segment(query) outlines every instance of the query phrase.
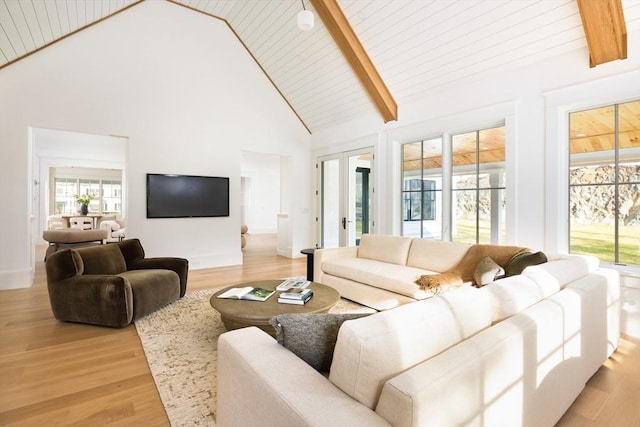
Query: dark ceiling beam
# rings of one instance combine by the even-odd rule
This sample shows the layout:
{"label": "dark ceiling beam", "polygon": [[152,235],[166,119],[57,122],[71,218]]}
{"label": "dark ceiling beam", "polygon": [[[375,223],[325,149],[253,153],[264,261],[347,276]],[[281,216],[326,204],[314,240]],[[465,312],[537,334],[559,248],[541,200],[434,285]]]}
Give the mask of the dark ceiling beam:
{"label": "dark ceiling beam", "polygon": [[578,5],[586,38],[589,51],[589,56],[590,68],[603,63],[627,58],[627,35],[621,0],[576,0]]}
{"label": "dark ceiling beam", "polygon": [[397,104],[359,40],[341,9],[335,0],[310,0],[316,12],[340,49],[384,119],[384,123],[397,120]]}

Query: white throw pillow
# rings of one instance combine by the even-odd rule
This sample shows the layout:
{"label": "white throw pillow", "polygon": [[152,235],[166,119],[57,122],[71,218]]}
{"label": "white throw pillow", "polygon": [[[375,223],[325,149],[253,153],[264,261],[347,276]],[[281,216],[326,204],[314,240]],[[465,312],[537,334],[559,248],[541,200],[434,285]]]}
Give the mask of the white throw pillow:
{"label": "white throw pillow", "polygon": [[505,273],[504,269],[499,265],[490,257],[485,257],[480,261],[476,267],[473,275],[476,286],[481,287],[486,285],[502,277]]}

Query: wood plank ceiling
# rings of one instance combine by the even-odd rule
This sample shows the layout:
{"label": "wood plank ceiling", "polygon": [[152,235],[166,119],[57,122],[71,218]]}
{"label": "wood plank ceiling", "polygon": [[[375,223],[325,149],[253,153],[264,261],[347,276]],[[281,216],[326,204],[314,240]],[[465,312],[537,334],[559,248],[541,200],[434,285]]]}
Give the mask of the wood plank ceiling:
{"label": "wood plank ceiling", "polygon": [[[640,99],[619,104],[617,112],[613,105],[570,113],[569,142],[569,152],[573,154],[604,152],[613,150],[617,143],[618,149],[633,150],[628,153],[634,161],[640,162]],[[505,127],[498,127],[452,136],[452,166],[458,166],[492,163],[506,161]],[[402,150],[403,170],[438,169],[443,165],[443,149],[441,139],[435,138],[427,141],[404,144]],[[617,113],[618,138],[617,142],[615,137],[616,115]]]}
{"label": "wood plank ceiling", "polygon": [[[401,119],[403,105],[427,98],[433,92],[469,79],[477,80],[496,71],[520,67],[577,49],[585,49],[585,67],[589,59],[586,40],[576,0],[475,0],[455,1],[433,0],[338,0],[338,4],[397,104]],[[306,127],[314,132],[360,117],[380,119],[380,114],[318,15],[311,0],[304,0],[305,7],[316,15],[316,23],[311,31],[300,31],[296,25],[296,14],[303,8],[299,0],[166,0],[176,7],[185,7],[225,21],[233,30]],[[0,0],[0,68],[81,29],[137,4],[136,0]],[[640,0],[621,0],[628,33],[640,29]]]}

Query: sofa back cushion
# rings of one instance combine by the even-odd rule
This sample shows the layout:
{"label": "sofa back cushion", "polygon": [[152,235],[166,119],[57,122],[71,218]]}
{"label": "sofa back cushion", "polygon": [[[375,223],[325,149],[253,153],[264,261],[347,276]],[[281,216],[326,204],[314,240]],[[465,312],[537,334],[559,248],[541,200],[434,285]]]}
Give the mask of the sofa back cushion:
{"label": "sofa back cushion", "polygon": [[415,267],[440,273],[445,272],[451,269],[463,258],[470,246],[466,244],[436,240],[424,239],[417,238],[412,241],[407,261],[407,266]]}
{"label": "sofa back cushion", "polygon": [[330,381],[350,396],[372,409],[375,407],[384,383],[399,373],[445,350],[491,324],[491,304],[487,294],[477,289],[469,287],[448,292],[444,295],[408,304],[359,319],[345,321],[339,331],[329,377]]}
{"label": "sofa back cushion", "polygon": [[127,269],[132,269],[132,266],[137,262],[145,258],[145,253],[140,241],[136,238],[123,240],[117,243],[124,258],[127,265]]}
{"label": "sofa back cushion", "polygon": [[67,248],[56,252],[49,256],[46,261],[46,270],[47,282],[51,284],[74,276],[83,274],[84,266],[82,259],[75,249]]}
{"label": "sofa back cushion", "polygon": [[102,274],[113,275],[121,273],[127,270],[126,262],[118,245],[114,244],[101,245],[83,248],[77,250],[81,257],[84,265],[84,275],[91,274]]}
{"label": "sofa back cushion", "polygon": [[379,235],[363,234],[358,249],[357,257],[369,259],[383,262],[404,265],[406,264],[408,254],[412,239],[407,237],[384,235]]}
{"label": "sofa back cushion", "polygon": [[498,280],[483,287],[481,291],[487,292],[490,295],[492,303],[492,321],[496,323],[501,321],[514,315],[557,292],[560,288],[557,280],[553,277],[543,272],[537,272],[535,276],[521,275],[512,276]]}
{"label": "sofa back cushion", "polygon": [[593,256],[583,255],[564,255],[559,258],[542,264],[527,267],[522,273],[529,276],[546,274],[553,277],[557,281],[560,288],[564,288],[568,284],[587,275],[597,269],[599,265],[599,259]]}

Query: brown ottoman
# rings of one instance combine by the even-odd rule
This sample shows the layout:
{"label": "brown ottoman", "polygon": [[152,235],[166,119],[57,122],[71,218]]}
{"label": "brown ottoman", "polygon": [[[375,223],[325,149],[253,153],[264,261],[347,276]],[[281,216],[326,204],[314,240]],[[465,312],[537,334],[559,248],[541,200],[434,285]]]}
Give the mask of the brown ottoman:
{"label": "brown ottoman", "polygon": [[49,246],[47,249],[45,256],[45,262],[49,255],[65,247],[72,247],[85,246],[89,244],[102,244],[103,240],[107,238],[107,230],[103,229],[88,230],[72,229],[57,229],[55,230],[47,230],[43,231],[43,239],[49,242]]}

